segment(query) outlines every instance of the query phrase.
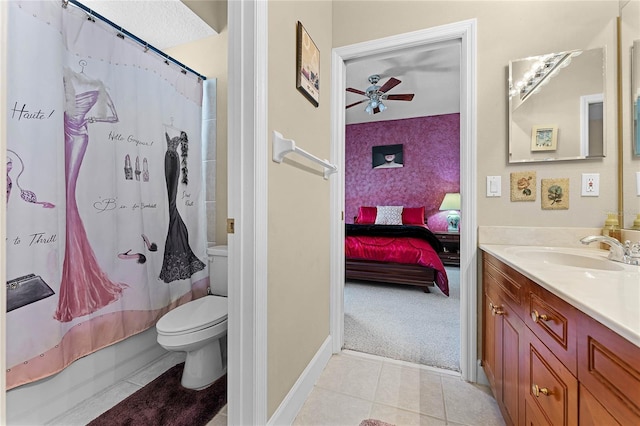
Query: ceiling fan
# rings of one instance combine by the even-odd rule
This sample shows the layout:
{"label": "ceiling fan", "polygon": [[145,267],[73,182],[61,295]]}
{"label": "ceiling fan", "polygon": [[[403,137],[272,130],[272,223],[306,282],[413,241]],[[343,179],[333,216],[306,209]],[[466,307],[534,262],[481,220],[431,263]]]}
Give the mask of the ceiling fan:
{"label": "ceiling fan", "polygon": [[411,101],[415,94],[387,94],[387,92],[402,82],[394,77],[392,77],[380,87],[377,84],[381,78],[378,74],[370,75],[368,79],[371,84],[371,86],[367,88],[365,92],[352,88],[347,88],[346,91],[367,96],[368,99],[364,99],[346,106],[346,109],[362,103],[367,102],[365,110],[368,114],[374,114],[383,111],[387,108],[382,101],[387,100],[392,100]]}

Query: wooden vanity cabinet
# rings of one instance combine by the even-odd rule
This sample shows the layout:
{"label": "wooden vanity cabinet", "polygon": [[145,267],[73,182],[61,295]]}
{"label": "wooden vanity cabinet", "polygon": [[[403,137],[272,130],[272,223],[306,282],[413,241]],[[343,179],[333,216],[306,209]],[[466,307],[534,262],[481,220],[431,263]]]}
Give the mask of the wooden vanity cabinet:
{"label": "wooden vanity cabinet", "polygon": [[507,425],[620,425],[640,424],[640,349],[614,332],[487,253],[483,253],[483,347],[482,364],[499,407]]}
{"label": "wooden vanity cabinet", "polygon": [[[593,319],[586,315],[581,315],[579,319],[578,350],[578,377],[580,382],[617,422],[624,425],[640,425],[640,349],[628,341]],[[579,401],[588,400],[588,396],[581,395]]]}
{"label": "wooden vanity cabinet", "polygon": [[516,425],[524,423],[524,400],[520,397],[522,393],[523,375],[521,356],[525,349],[524,333],[525,327],[522,317],[524,310],[524,302],[522,296],[522,284],[516,280],[500,265],[495,262],[486,262],[483,272],[484,293],[483,297],[484,345],[483,365],[502,414],[507,424]]}

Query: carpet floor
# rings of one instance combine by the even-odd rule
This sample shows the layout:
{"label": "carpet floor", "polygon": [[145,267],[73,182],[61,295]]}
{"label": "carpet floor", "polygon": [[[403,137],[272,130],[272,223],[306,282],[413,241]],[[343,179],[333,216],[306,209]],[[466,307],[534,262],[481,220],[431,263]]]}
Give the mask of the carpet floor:
{"label": "carpet floor", "polygon": [[344,348],[360,352],[456,371],[460,371],[460,277],[459,268],[446,266],[451,296],[447,297],[436,288],[430,288],[431,293],[424,293],[420,288],[400,285],[371,283],[363,281],[350,281],[345,284],[344,297],[344,333]]}
{"label": "carpet floor", "polygon": [[136,425],[195,426],[206,425],[220,410],[227,403],[227,375],[223,376],[207,388],[199,391],[184,388],[180,383],[184,362],[173,367],[144,387],[128,397],[89,423],[90,426]]}

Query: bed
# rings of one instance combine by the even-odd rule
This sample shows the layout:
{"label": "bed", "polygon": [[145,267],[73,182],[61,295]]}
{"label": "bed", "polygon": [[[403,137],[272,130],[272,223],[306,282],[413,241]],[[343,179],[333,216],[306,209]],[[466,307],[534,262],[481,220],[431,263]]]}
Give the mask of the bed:
{"label": "bed", "polygon": [[[395,218],[381,218],[381,211],[386,211],[385,206],[376,207],[360,207],[355,223],[345,225],[345,274],[347,279],[410,285],[421,287],[425,292],[429,292],[429,287],[436,285],[445,295],[449,296],[448,280],[445,269],[437,252],[442,250],[442,245],[435,235],[427,228],[424,216],[424,208],[406,208],[395,206]],[[399,209],[401,213],[401,219],[397,219]]]}

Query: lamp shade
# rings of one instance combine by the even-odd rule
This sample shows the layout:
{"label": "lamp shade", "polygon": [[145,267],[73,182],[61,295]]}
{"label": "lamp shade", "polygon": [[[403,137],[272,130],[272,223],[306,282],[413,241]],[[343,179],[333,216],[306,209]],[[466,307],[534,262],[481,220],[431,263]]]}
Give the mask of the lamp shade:
{"label": "lamp shade", "polygon": [[440,211],[449,210],[460,210],[461,205],[460,198],[460,193],[446,193],[444,198],[439,209]]}

